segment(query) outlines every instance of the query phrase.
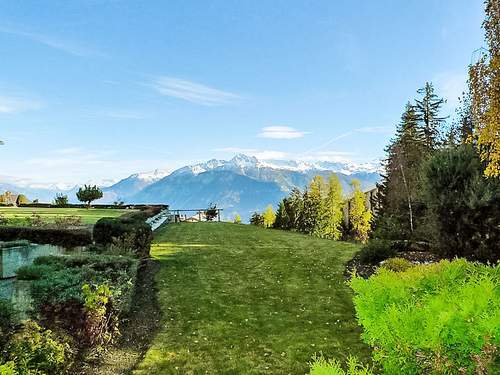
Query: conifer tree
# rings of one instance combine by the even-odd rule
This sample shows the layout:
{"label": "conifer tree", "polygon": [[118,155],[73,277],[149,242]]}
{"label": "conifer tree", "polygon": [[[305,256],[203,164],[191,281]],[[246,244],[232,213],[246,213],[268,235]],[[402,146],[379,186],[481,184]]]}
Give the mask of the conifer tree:
{"label": "conifer tree", "polygon": [[415,107],[408,102],[397,129],[396,136],[386,149],[387,155],[384,165],[385,173],[382,177],[382,182],[378,185],[379,189],[378,206],[379,204],[378,222],[390,222],[399,224],[409,235],[415,230],[415,207],[421,205],[417,202],[419,195],[420,168],[426,156],[426,142],[424,134],[419,127],[419,119]]}
{"label": "conifer tree", "polygon": [[417,90],[417,93],[422,95],[423,98],[415,100],[415,107],[418,118],[421,122],[421,129],[427,152],[431,152],[437,149],[440,144],[440,139],[443,125],[447,117],[440,117],[439,114],[441,108],[445,101],[444,99],[440,98],[435,94],[433,84],[428,82],[426,82],[425,86]]}

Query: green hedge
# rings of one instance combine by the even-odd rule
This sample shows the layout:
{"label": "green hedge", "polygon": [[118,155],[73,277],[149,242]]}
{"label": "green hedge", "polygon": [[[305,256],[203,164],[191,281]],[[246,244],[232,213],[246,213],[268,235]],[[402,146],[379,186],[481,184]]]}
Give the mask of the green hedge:
{"label": "green hedge", "polygon": [[96,244],[104,246],[109,246],[118,241],[125,242],[132,247],[135,254],[140,257],[149,257],[150,247],[153,237],[151,226],[145,223],[142,215],[138,215],[134,216],[115,218],[101,218],[94,226],[93,233],[93,237]]}
{"label": "green hedge", "polygon": [[500,342],[500,264],[493,267],[461,260],[444,261],[434,264],[411,267],[404,272],[396,272],[382,268],[373,276],[367,280],[360,278],[353,278],[350,283],[356,294],[354,301],[359,322],[364,330],[363,339],[374,348],[374,360],[382,365],[386,374],[463,374],[484,373],[480,369],[488,368],[495,359]]}
{"label": "green hedge", "polygon": [[67,247],[84,246],[92,243],[92,236],[91,232],[85,229],[63,229],[49,228],[27,227],[18,227],[0,226],[0,240],[5,241],[28,240],[28,241],[40,244],[47,244],[58,245]]}

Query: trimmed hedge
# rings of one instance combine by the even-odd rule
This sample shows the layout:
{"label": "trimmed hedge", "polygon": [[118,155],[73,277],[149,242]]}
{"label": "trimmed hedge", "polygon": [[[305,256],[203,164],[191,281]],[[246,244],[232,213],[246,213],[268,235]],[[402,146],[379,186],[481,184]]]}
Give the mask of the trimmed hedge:
{"label": "trimmed hedge", "polygon": [[[133,249],[134,253],[140,257],[148,257],[150,252],[150,247],[153,237],[151,226],[145,223],[142,215],[138,215],[133,217],[107,218],[102,218],[94,225],[93,234],[94,240],[97,245],[108,246],[113,244],[117,241],[127,241]],[[141,212],[140,214],[145,214]]]}
{"label": "trimmed hedge", "polygon": [[[100,204],[92,204],[92,208],[105,209],[112,209],[125,210],[129,209],[140,210],[147,210],[151,208],[156,208],[160,210],[168,209],[169,205],[136,205],[132,204],[128,205],[124,205]],[[30,203],[28,204],[21,204],[17,206],[21,207],[42,208],[62,208],[58,206],[51,203]],[[87,208],[87,205],[83,204],[68,204],[63,207],[68,208]],[[0,204],[0,206],[12,206],[12,204],[8,205],[4,204]]]}
{"label": "trimmed hedge", "polygon": [[5,241],[28,240],[28,241],[40,244],[47,244],[58,245],[66,247],[84,246],[92,243],[92,236],[91,232],[85,229],[62,229],[50,228],[28,227],[18,227],[0,226],[0,240]]}

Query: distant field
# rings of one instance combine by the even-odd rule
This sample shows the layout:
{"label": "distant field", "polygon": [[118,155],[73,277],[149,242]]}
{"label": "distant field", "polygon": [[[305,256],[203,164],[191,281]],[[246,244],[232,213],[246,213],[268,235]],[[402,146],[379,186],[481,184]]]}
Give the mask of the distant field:
{"label": "distant field", "polygon": [[102,217],[118,217],[124,214],[132,211],[133,210],[117,209],[97,209],[92,208],[88,209],[80,208],[42,208],[20,207],[0,207],[0,215],[8,219],[10,225],[21,225],[25,224],[27,219],[34,214],[40,215],[42,219],[50,221],[59,216],[77,216],[82,218],[83,224],[93,224]]}

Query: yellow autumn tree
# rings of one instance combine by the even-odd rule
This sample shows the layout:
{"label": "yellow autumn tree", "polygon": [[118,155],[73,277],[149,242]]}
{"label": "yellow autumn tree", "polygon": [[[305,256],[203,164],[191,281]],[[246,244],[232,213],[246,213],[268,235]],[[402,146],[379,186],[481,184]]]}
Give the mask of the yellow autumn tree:
{"label": "yellow autumn tree", "polygon": [[485,38],[488,45],[488,50],[482,54],[478,61],[469,67],[469,89],[471,97],[471,110],[474,130],[472,139],[477,146],[482,160],[487,163],[484,175],[500,177],[500,171],[500,25],[500,2],[496,0],[485,0],[485,7],[486,16],[483,25],[485,32]]}
{"label": "yellow autumn tree", "polygon": [[236,214],[233,221],[236,224],[241,224],[241,217],[237,212]]}
{"label": "yellow autumn tree", "polygon": [[349,203],[349,220],[354,239],[363,243],[367,242],[371,226],[372,214],[367,207],[365,195],[361,190],[359,180],[354,179],[351,183],[353,190],[353,196]]}
{"label": "yellow autumn tree", "polygon": [[268,228],[272,227],[273,223],[274,224],[276,217],[275,213],[272,207],[272,205],[268,205],[263,215],[264,221],[264,226]]}
{"label": "yellow autumn tree", "polygon": [[320,208],[319,229],[319,235],[322,237],[338,240],[342,235],[342,225],[344,201],[341,183],[337,175],[333,174],[329,177],[326,191],[326,195],[323,200]]}

